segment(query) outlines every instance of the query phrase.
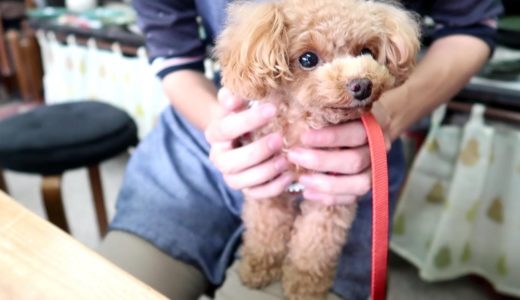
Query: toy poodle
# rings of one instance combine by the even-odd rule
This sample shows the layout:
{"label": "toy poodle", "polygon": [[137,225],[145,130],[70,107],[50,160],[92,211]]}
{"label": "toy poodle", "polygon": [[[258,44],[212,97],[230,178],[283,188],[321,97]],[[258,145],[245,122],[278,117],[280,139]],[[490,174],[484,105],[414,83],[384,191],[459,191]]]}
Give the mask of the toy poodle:
{"label": "toy poodle", "polygon": [[[419,47],[419,30],[416,17],[394,2],[383,2],[360,0],[280,0],[253,2],[239,1],[230,5],[224,30],[218,38],[214,52],[220,65],[223,85],[242,98],[260,101],[267,98],[276,103],[278,114],[272,122],[260,130],[252,133],[253,140],[275,131],[283,132],[285,149],[300,145],[300,135],[309,128],[319,128],[352,120],[369,110],[382,93],[403,83],[413,68]],[[275,280],[282,280],[285,295],[290,299],[323,299],[330,289],[334,280],[337,263],[356,213],[356,205],[328,205],[312,201],[298,200],[288,191],[277,197],[259,200],[245,199],[242,215],[245,228],[240,269],[241,280],[248,286],[255,288],[263,287]],[[295,173],[311,172],[297,166],[290,166]]]}

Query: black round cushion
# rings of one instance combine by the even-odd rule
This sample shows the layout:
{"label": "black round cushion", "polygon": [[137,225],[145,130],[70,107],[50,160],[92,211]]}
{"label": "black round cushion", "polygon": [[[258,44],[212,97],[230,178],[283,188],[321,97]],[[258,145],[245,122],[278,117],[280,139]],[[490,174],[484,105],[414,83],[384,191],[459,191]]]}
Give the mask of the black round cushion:
{"label": "black round cushion", "polygon": [[80,101],[39,107],[28,112],[0,121],[0,167],[17,171],[47,175],[60,174],[69,169],[92,165],[114,156],[126,150],[129,146],[137,144],[137,129],[135,123],[127,113],[106,103],[94,101]]}

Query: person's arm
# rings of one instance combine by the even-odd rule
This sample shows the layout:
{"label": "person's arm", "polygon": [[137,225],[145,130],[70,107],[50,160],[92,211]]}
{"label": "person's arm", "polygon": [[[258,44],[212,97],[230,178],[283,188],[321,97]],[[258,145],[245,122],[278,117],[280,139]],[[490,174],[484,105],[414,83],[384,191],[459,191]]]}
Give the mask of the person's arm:
{"label": "person's arm", "polygon": [[421,13],[431,16],[436,25],[436,30],[431,33],[431,37],[434,41],[410,78],[403,86],[387,93],[383,96],[380,102],[389,115],[386,121],[391,120],[388,125],[390,138],[394,139],[416,121],[430,112],[438,105],[451,99],[478,71],[489,57],[495,45],[494,39],[497,16],[501,14],[503,9],[499,1],[491,0],[438,0],[422,6]]}
{"label": "person's arm", "polygon": [[173,106],[185,117],[198,128],[202,130],[206,129],[209,122],[221,113],[222,109],[217,100],[217,90],[213,82],[207,79],[203,73],[191,70],[178,70],[180,71],[170,73],[164,77],[162,82],[165,93]]}
{"label": "person's arm", "polygon": [[217,101],[217,92],[213,83],[204,76],[203,60],[206,56],[206,48],[204,42],[200,39],[195,0],[133,0],[132,3],[138,15],[138,22],[146,38],[147,49],[152,67],[162,82],[163,89],[174,108],[200,129],[205,131],[211,146],[210,157],[223,174],[226,181],[230,186],[256,195],[279,194],[294,179],[287,171],[287,161],[279,155],[282,144],[281,134],[273,134],[243,147],[233,149],[233,140],[268,123],[275,113],[274,105],[265,105],[239,113],[237,112],[244,109],[244,101],[233,96],[223,90],[219,93],[220,105]]}
{"label": "person's arm", "polygon": [[[395,139],[413,123],[433,110],[436,106],[451,99],[483,65],[494,46],[494,40],[496,17],[502,10],[500,2],[492,0],[463,0],[457,1],[439,0],[434,2],[430,12],[437,23],[437,29],[433,36],[435,41],[408,80],[400,87],[385,93],[374,107],[373,112],[385,131],[388,142]],[[306,148],[300,148],[289,152],[289,161],[318,172],[300,177],[300,181],[305,187],[304,195],[306,199],[330,203],[350,203],[355,201],[359,195],[369,190],[371,178],[367,171],[369,156],[366,145],[366,134],[360,122],[353,122],[349,124],[329,127],[321,130],[309,131],[301,138]],[[323,152],[324,148],[336,149],[342,147],[342,151],[331,150]],[[331,172],[343,175],[329,176],[324,172]],[[356,169],[345,169],[349,166],[356,166]],[[358,140],[357,144],[352,142]]]}
{"label": "person's arm", "polygon": [[[493,28],[484,23],[473,24],[479,17],[492,18],[500,9],[495,7],[492,0],[465,0],[457,1],[439,0],[435,3],[444,3],[439,15],[439,20],[458,26],[441,28],[436,34],[436,40],[428,50],[426,55],[404,85],[387,93],[383,97],[374,107],[374,113],[384,129],[389,140],[398,138],[399,134],[418,119],[426,115],[436,106],[450,99],[484,63],[493,46]],[[305,199],[328,203],[354,203],[358,197],[367,193],[371,187],[370,162],[366,133],[360,121],[354,121],[349,123],[306,132],[302,137],[303,146],[288,151],[288,158],[291,162],[316,172],[299,176],[299,182],[305,186],[304,195]],[[240,150],[246,147],[234,149],[231,145],[233,138],[240,136],[237,132],[230,134],[232,128],[241,128],[246,132],[252,128],[244,128],[245,120],[254,120],[260,118],[259,114],[250,113],[250,118],[240,117],[248,111],[214,120],[206,132],[208,139],[212,145],[218,145],[212,151],[212,159],[223,173],[227,183],[238,189],[243,189],[253,197],[271,196],[281,193],[290,182],[291,177],[286,174],[275,178],[274,174],[279,174],[271,160],[266,164],[252,164],[248,160],[236,159],[242,151],[242,157],[268,149],[266,141],[262,141],[254,145],[248,145],[248,151]],[[457,23],[445,16],[463,16],[466,12],[470,14],[470,19],[461,18]],[[484,11],[468,11],[472,8]],[[276,180],[267,181],[270,177]],[[462,11],[456,11],[462,7]]]}
{"label": "person's arm", "polygon": [[197,21],[198,14],[193,0],[134,0],[132,3],[138,15],[139,24],[145,36],[148,54],[152,67],[157,75],[162,81],[164,91],[173,106],[193,124],[200,129],[205,129],[209,120],[221,110],[216,100],[216,89],[213,83],[204,76],[203,60],[206,56],[206,45],[199,35],[199,25]]}
{"label": "person's arm", "polygon": [[[385,93],[374,106],[373,113],[385,132],[388,144],[395,139],[414,122],[427,114],[435,107],[441,103],[449,100],[483,64],[488,56],[490,49],[485,43],[476,38],[468,36],[451,36],[440,39],[433,44],[408,80],[400,87]],[[316,172],[300,176],[299,181],[305,186],[304,195],[305,199],[329,203],[352,203],[371,189],[370,160],[365,129],[359,120],[349,123],[306,132],[302,137],[303,147],[290,150],[289,161]],[[323,150],[326,149],[336,149],[341,146],[342,150]],[[337,174],[333,176],[326,174],[331,172]]]}
{"label": "person's arm", "polygon": [[395,139],[415,122],[430,112],[436,107],[452,98],[470,79],[482,66],[489,56],[490,49],[486,43],[478,38],[466,35],[451,35],[435,41],[430,47],[426,54],[410,77],[402,86],[384,94],[380,103],[388,114],[387,121],[382,121],[386,125],[391,140]]}

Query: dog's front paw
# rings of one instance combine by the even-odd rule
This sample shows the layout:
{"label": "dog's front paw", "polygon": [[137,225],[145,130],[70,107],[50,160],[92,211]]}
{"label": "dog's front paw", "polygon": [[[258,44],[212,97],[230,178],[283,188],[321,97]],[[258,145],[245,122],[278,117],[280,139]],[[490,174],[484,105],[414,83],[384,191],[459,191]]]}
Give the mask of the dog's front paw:
{"label": "dog's front paw", "polygon": [[281,279],[282,270],[280,261],[271,257],[260,257],[244,256],[241,260],[239,270],[239,274],[242,281],[245,285],[251,288],[262,288],[277,280]]}
{"label": "dog's front paw", "polygon": [[307,270],[301,270],[290,263],[286,263],[283,267],[283,272],[282,283],[285,295],[290,300],[325,300],[331,287],[333,278],[333,273],[329,274],[320,274]]}

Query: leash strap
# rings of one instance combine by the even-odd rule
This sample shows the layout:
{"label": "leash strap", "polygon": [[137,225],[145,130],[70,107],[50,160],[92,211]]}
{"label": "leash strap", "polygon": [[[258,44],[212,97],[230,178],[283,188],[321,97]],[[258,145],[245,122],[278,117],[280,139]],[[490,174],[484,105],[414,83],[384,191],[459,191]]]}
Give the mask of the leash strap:
{"label": "leash strap", "polygon": [[372,200],[373,204],[372,215],[372,261],[371,284],[371,300],[382,300],[386,298],[387,263],[388,247],[388,230],[389,218],[388,197],[389,193],[388,188],[388,172],[386,146],[383,133],[381,128],[371,113],[367,113],[362,116],[362,121],[367,133],[370,151],[372,170]]}

